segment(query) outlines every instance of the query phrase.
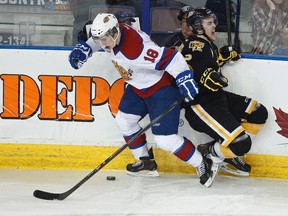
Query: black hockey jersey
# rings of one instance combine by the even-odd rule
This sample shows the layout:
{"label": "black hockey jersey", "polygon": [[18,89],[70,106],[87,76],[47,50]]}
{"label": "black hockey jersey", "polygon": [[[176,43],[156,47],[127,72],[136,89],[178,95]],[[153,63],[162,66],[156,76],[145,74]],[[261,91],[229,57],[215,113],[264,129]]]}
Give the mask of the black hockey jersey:
{"label": "black hockey jersey", "polygon": [[183,46],[184,48],[184,43],[188,41],[188,39],[185,39],[182,33],[183,32],[179,32],[175,34],[170,38],[169,39],[165,44],[165,48],[166,47],[178,50],[180,52],[182,52]]}
{"label": "black hockey jersey", "polygon": [[[184,47],[182,51],[182,54],[190,68],[194,71],[194,78],[197,83],[199,87],[199,92],[197,96],[196,94],[195,100],[200,97],[204,94],[214,94],[215,92],[216,91],[212,91],[203,85],[200,81],[200,80],[205,72],[207,72],[207,69],[210,68],[220,73],[221,75],[222,76],[220,67],[218,63],[218,50],[217,46],[213,43],[201,38],[193,36],[190,36],[187,42],[184,43]],[[220,89],[216,92],[222,91],[222,89]]]}

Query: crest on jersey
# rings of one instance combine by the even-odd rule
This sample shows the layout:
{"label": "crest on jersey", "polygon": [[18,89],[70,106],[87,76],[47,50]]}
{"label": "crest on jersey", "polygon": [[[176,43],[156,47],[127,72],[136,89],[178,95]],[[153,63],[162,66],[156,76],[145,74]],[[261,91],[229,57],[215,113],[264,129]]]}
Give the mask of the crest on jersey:
{"label": "crest on jersey", "polygon": [[128,71],[123,68],[122,66],[118,65],[118,63],[117,62],[112,60],[112,62],[115,67],[121,76],[124,80],[129,80],[133,79],[131,77],[133,73],[133,70],[129,69],[128,70]]}
{"label": "crest on jersey", "polygon": [[103,19],[103,23],[107,23],[109,21],[109,17],[107,16],[106,15]]}
{"label": "crest on jersey", "polygon": [[192,40],[189,44],[189,48],[193,49],[191,50],[194,51],[198,51],[202,52],[203,50],[203,48],[205,44],[202,42],[195,40],[193,42]]}

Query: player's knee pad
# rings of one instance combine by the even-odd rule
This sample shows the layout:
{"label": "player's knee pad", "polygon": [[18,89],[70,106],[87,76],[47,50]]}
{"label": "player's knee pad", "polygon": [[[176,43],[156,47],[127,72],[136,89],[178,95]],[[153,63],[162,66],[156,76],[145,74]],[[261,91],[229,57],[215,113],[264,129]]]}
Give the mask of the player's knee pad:
{"label": "player's knee pad", "polygon": [[251,148],[252,143],[251,139],[249,135],[245,133],[241,133],[240,135],[233,140],[229,146],[230,150],[236,155],[238,156],[242,156],[249,152]]}
{"label": "player's knee pad", "polygon": [[266,108],[266,107],[259,103],[258,102],[252,112],[248,115],[247,120],[249,123],[260,124],[264,124],[266,121],[268,117],[268,112]]}
{"label": "player's knee pad", "polygon": [[125,137],[135,133],[141,129],[141,127],[138,122],[141,118],[141,116],[132,114],[129,114],[122,112],[119,110],[115,118],[116,123],[119,128]]}
{"label": "player's knee pad", "polygon": [[183,144],[184,140],[184,138],[182,136],[175,134],[171,135],[154,135],[154,139],[157,144],[158,147],[162,149],[170,152],[173,153]]}

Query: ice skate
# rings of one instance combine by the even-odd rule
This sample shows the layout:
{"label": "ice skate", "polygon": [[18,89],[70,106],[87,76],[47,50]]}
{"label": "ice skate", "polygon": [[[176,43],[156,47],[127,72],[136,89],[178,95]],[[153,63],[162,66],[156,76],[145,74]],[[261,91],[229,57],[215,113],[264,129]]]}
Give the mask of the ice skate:
{"label": "ice skate", "polygon": [[230,159],[227,158],[225,159],[224,160],[218,157],[212,155],[210,149],[214,142],[215,141],[212,141],[207,143],[198,145],[197,148],[198,150],[204,157],[211,158],[213,162],[219,164],[219,167],[221,171],[234,175],[244,177],[248,177],[251,170],[251,166],[245,162],[242,158],[238,157]]}
{"label": "ice skate", "polygon": [[212,184],[218,172],[219,168],[218,164],[214,163],[211,159],[208,158],[203,156],[203,159],[201,163],[197,168],[196,166],[196,172],[200,179],[200,182],[201,184],[207,186],[205,187],[210,187]]}
{"label": "ice skate", "polygon": [[197,150],[203,155],[201,156],[207,157],[210,153],[210,146],[211,146],[213,145],[215,141],[213,141],[203,144],[201,144],[197,146]]}
{"label": "ice skate", "polygon": [[213,141],[203,144],[201,144],[197,146],[198,151],[204,156],[202,157],[206,157],[212,159],[213,162],[218,164],[222,162],[223,162],[224,159],[220,158],[216,156],[213,156],[211,153],[211,148],[215,141]]}
{"label": "ice skate", "polygon": [[157,170],[157,164],[155,160],[154,159],[152,148],[150,148],[148,152],[149,154],[149,156],[144,157],[140,157],[140,161],[137,162],[132,164],[127,164],[126,169],[127,174],[134,176],[142,176],[155,177],[159,176],[159,174]]}
{"label": "ice skate", "polygon": [[238,157],[230,159],[224,159],[224,160],[220,165],[220,170],[227,173],[238,176],[243,177],[248,177],[251,170],[251,165],[247,164],[242,158]]}

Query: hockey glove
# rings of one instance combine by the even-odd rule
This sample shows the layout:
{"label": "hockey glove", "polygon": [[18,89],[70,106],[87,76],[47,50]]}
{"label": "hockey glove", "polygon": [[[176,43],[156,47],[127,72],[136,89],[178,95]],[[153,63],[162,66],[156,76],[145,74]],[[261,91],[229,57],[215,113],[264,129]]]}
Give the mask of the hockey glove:
{"label": "hockey glove", "polygon": [[232,61],[236,61],[240,59],[240,50],[233,46],[226,45],[219,49],[218,54],[218,62],[220,67],[221,67],[226,63]]}
{"label": "hockey glove", "polygon": [[205,87],[210,90],[214,92],[219,90],[220,88],[227,87],[228,85],[228,79],[224,76],[222,75],[220,71],[215,71],[214,69],[210,68],[209,68],[205,70],[200,79],[200,83],[204,85],[204,87]]}
{"label": "hockey glove", "polygon": [[180,90],[180,93],[186,97],[187,99],[191,101],[194,100],[195,95],[198,93],[198,86],[195,81],[193,71],[189,70],[187,70],[179,74],[178,75],[176,78],[176,83]]}
{"label": "hockey glove", "polygon": [[92,50],[90,46],[83,41],[80,41],[72,51],[69,56],[69,61],[71,65],[74,69],[78,69],[82,67],[82,65],[86,62],[88,58],[92,56]]}

